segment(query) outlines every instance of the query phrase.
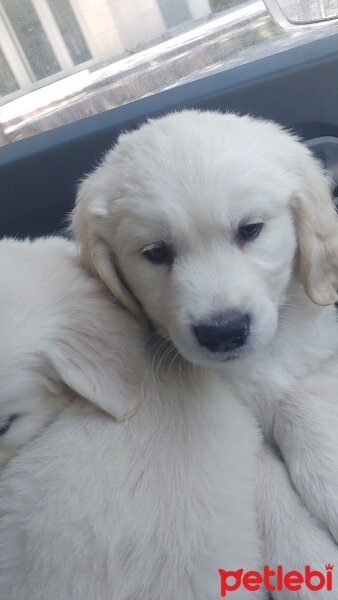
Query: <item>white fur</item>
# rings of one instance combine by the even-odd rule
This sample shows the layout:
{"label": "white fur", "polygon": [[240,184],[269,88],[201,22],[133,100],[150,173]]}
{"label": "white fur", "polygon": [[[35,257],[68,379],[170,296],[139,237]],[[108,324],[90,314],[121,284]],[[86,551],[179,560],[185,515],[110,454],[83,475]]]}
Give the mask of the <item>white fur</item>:
{"label": "white fur", "polygon": [[[191,368],[181,361],[174,365],[170,356],[145,343],[145,330],[128,313],[111,302],[99,282],[84,276],[70,242],[50,239],[32,243],[8,241],[0,242],[0,276],[2,283],[0,298],[7,324],[6,343],[11,352],[9,381],[23,381],[20,396],[9,399],[7,385],[2,388],[0,415],[21,413],[1,440],[2,448],[9,448],[12,439],[20,440],[21,449],[9,460],[0,477],[0,596],[9,600],[135,600],[141,597],[148,600],[205,600],[219,595],[218,568],[261,569],[263,559],[273,565],[282,558],[285,568],[301,568],[304,552],[312,567],[322,568],[321,561],[334,562],[337,553],[325,532],[318,527],[296,499],[279,458],[263,450],[257,426],[247,408],[224,396],[224,383],[208,370]],[[27,427],[25,405],[37,391],[28,387],[21,368],[27,376],[34,373],[40,389],[40,404],[31,408],[32,413],[45,420],[33,430]],[[140,405],[132,419],[116,422],[94,406],[103,396],[108,413],[128,411],[130,401]],[[288,519],[281,530],[270,495],[282,493]],[[257,531],[254,499],[258,491],[258,502],[268,510],[260,527],[264,533],[265,555]],[[232,598],[263,598],[263,592],[254,594],[241,589]],[[62,357],[60,370],[47,364],[56,353]],[[84,388],[89,403],[75,397]],[[72,390],[65,395],[64,379],[72,383]],[[47,407],[51,401],[54,408],[53,420]],[[24,340],[30,340],[24,353]],[[306,553],[302,546],[306,534]],[[326,594],[316,594],[322,600]]]}
{"label": "white fur", "polygon": [[[7,239],[0,241],[0,322],[2,337],[0,348],[0,420],[15,414],[15,419],[7,433],[0,437],[0,465],[4,464],[19,448],[36,435],[77,395],[81,395],[118,419],[124,417],[137,408],[138,401],[137,390],[133,385],[135,374],[141,370],[141,354],[128,347],[128,358],[131,362],[134,379],[129,378],[125,367],[126,381],[118,376],[120,364],[126,364],[125,349],[123,345],[126,329],[138,331],[139,326],[119,309],[119,324],[112,324],[111,313],[114,308],[114,302],[100,283],[88,277],[80,266],[74,243],[58,238],[51,238],[30,242],[20,242]],[[105,374],[110,369],[115,369],[117,373],[114,383],[115,391],[122,391],[113,398],[109,380]],[[96,362],[98,351],[102,360]],[[125,397],[129,393],[127,408]]]}
{"label": "white fur", "polygon": [[[302,143],[275,124],[246,117],[186,111],[150,122],[137,131],[120,136],[117,146],[109,153],[98,168],[82,182],[72,224],[81,249],[83,264],[103,279],[118,301],[141,319],[145,312],[159,333],[190,363],[215,369],[224,378],[224,402],[230,395],[254,407],[270,443],[278,445],[290,471],[292,481],[314,518],[323,524],[337,540],[338,467],[337,447],[338,404],[336,401],[338,336],[334,306],[338,287],[338,221],[330,198],[329,186],[318,164]],[[251,334],[242,351],[229,356],[212,354],[197,343],[192,326],[212,315],[235,309],[251,314]],[[286,501],[287,511],[277,510],[272,521],[280,544],[275,556],[292,558],[297,563],[318,561],[318,548],[328,556],[320,539],[310,535],[306,518],[299,531],[303,530],[304,547],[301,538],[297,556],[291,552],[292,523],[297,522],[294,497]],[[165,241],[175,249],[175,259],[171,267],[147,263],[142,251],[150,245]],[[237,243],[237,228],[243,223],[265,222],[260,237],[244,246]],[[260,507],[260,520],[271,511],[267,501]],[[274,459],[279,486],[285,479]],[[334,563],[336,551],[327,538]],[[279,530],[289,533],[278,537]]]}
{"label": "white fur", "polygon": [[[304,503],[331,533],[338,542],[338,334],[337,316],[335,307],[320,308],[312,304],[303,294],[300,285],[290,284],[288,291],[286,307],[280,309],[280,322],[278,334],[268,348],[255,357],[244,358],[241,370],[238,363],[225,368],[224,375],[232,381],[237,394],[253,406],[264,428],[265,434],[269,441],[277,444],[288,467],[292,480]],[[245,382],[242,368],[246,373]]]}
{"label": "white fur", "polygon": [[[191,368],[184,364],[170,367],[171,357],[158,357],[147,343],[146,329],[122,308],[115,305],[110,294],[99,281],[89,277],[80,268],[71,243],[52,239],[33,242],[4,241],[0,243],[0,296],[5,334],[2,345],[3,363],[0,415],[18,414],[9,431],[0,438],[0,445],[9,460],[0,475],[0,597],[9,600],[174,600],[202,600],[219,595],[219,567],[261,569],[263,559],[254,505],[257,456],[261,441],[259,429],[250,411],[229,397],[225,401],[222,381],[206,371]],[[132,419],[118,422],[97,408],[96,404],[114,416],[126,415],[138,408]],[[253,594],[242,590],[232,597],[261,599],[264,591]],[[27,405],[37,420],[34,428],[26,414]]]}
{"label": "white fur", "polygon": [[[146,385],[142,407],[130,421],[114,424],[101,414],[78,403],[71,405],[22,455],[12,459],[0,480],[0,505],[4,515],[0,522],[0,584],[5,600],[79,600],[139,600],[171,599],[204,600],[219,595],[218,567],[261,569],[262,555],[256,530],[254,506],[255,456],[259,438],[255,424],[247,411],[230,400],[225,403],[220,388],[196,381],[196,387],[165,383]],[[263,592],[254,594],[241,590],[233,598],[263,598]],[[244,430],[246,437],[244,441],[240,433]]]}

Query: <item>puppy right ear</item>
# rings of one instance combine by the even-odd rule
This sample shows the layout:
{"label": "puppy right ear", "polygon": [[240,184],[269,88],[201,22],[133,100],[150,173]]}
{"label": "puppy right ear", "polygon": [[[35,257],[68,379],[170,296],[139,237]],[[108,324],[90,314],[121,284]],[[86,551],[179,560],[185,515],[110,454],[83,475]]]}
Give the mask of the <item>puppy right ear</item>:
{"label": "puppy right ear", "polygon": [[79,186],[76,198],[76,203],[71,215],[71,229],[79,246],[82,265],[92,273],[99,276],[107,286],[119,303],[134,314],[138,315],[140,311],[139,305],[131,293],[127,288],[121,276],[117,263],[117,259],[114,255],[107,239],[106,234],[111,218],[107,209],[106,197],[100,184],[101,174],[100,167],[85,178]]}

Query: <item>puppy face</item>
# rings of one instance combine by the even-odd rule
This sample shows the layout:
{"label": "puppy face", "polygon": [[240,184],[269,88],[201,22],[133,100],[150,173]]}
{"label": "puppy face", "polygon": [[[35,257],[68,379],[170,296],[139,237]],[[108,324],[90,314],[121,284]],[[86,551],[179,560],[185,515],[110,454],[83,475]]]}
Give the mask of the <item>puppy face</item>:
{"label": "puppy face", "polygon": [[[118,314],[114,321],[114,306],[101,283],[91,278],[80,268],[74,245],[62,239],[52,238],[31,242],[27,241],[1,240],[0,245],[0,325],[1,329],[0,346],[0,467],[22,446],[41,432],[74,397],[81,397],[96,405],[118,420],[126,417],[134,408],[133,402],[137,380],[136,373],[142,371],[140,360],[136,355],[138,349],[129,348],[129,338],[125,332],[129,330],[132,340],[137,341],[137,330],[129,316]],[[133,363],[133,371],[128,371],[128,358]]]}
{"label": "puppy face", "polygon": [[98,169],[81,186],[73,222],[86,265],[97,271],[120,301],[135,312],[139,303],[161,333],[168,337],[187,360],[196,364],[234,359],[267,345],[276,332],[279,308],[298,259],[298,271],[308,295],[321,305],[335,302],[338,277],[336,262],[338,226],[325,180],[317,164],[304,147],[276,125],[245,117],[191,111],[172,115],[147,124],[137,131],[123,136]]}

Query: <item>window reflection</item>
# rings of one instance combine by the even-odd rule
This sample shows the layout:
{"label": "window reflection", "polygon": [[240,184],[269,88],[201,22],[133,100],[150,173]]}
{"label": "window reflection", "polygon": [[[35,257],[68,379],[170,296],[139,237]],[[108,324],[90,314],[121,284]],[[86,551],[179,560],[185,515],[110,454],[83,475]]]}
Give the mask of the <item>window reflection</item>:
{"label": "window reflection", "polygon": [[[86,117],[156,92],[236,66],[334,32],[336,21],[328,21],[325,27],[300,27],[291,24],[285,29],[267,6],[277,6],[274,0],[192,0],[0,0],[0,145]],[[284,3],[301,6],[303,0],[278,0],[280,5]],[[307,7],[319,2],[328,4],[334,0],[304,0]]]}

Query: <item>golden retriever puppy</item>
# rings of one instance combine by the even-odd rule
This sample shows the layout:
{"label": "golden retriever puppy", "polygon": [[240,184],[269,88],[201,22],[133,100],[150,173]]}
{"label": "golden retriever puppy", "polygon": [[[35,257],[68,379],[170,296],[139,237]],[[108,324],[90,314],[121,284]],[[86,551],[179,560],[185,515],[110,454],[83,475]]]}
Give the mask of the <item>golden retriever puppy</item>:
{"label": "golden retriever puppy", "polygon": [[[295,206],[307,176],[306,160],[326,190],[317,166],[302,147],[274,125],[243,118],[189,112],[156,121],[123,138],[94,174],[82,183],[74,219],[84,265],[103,280],[114,295],[101,301],[102,283],[92,278],[91,312],[87,304],[87,281],[76,294],[70,280],[60,279],[61,298],[73,289],[73,305],[52,293],[43,300],[63,313],[68,325],[61,339],[76,339],[62,363],[62,379],[73,392],[93,402],[75,399],[2,470],[0,481],[0,589],[7,600],[206,600],[226,595],[237,600],[266,598],[270,590],[278,600],[294,599],[294,590],[265,580],[264,562],[274,571],[279,563],[285,571],[299,570],[298,600],[313,598],[305,565],[321,574],[324,583],[314,596],[319,600],[330,599],[330,576],[325,574],[325,565],[338,562],[338,550],[330,536],[302,505],[277,454],[263,445],[258,425],[239,386],[251,375],[263,382],[263,373],[253,369],[260,353],[270,354],[272,341],[279,336],[279,312],[293,275],[297,247]],[[321,219],[326,212],[334,229],[330,204],[323,191]],[[303,218],[297,227],[312,235],[315,226]],[[304,212],[311,214],[313,201],[307,195]],[[245,147],[247,170],[238,169]],[[243,364],[241,378],[230,369]],[[89,341],[84,334],[86,323],[91,323]],[[31,261],[31,269],[39,273],[37,261]],[[95,403],[120,422],[96,408]]]}
{"label": "golden retriever puppy", "polygon": [[[217,372],[224,380],[224,399],[230,395],[254,408],[269,442],[278,446],[289,469],[293,483],[311,513],[338,541],[338,391],[338,329],[334,304],[338,298],[338,221],[330,196],[330,188],[319,165],[306,147],[276,124],[245,116],[192,111],[184,111],[147,123],[136,131],[121,135],[117,144],[106,156],[99,167],[82,182],[73,216],[73,229],[79,243],[83,264],[105,282],[121,305],[141,319],[145,315],[158,335],[170,346],[171,352],[196,368]],[[280,556],[288,556],[286,537],[280,546]],[[276,525],[281,531],[285,525],[276,520]]]}
{"label": "golden retriever puppy", "polygon": [[[230,393],[225,395],[223,381],[210,371],[190,366],[150,337],[148,324],[115,304],[107,288],[81,270],[73,245],[62,240],[50,239],[33,242],[4,241],[0,243],[0,269],[3,342],[0,413],[6,426],[0,434],[1,455],[9,459],[0,474],[0,593],[7,600],[135,600],[141,597],[147,600],[205,600],[231,591],[232,598],[266,598],[268,584],[250,584],[250,572],[261,578],[266,555],[273,569],[281,557],[285,568],[303,568],[304,555],[313,569],[322,568],[322,561],[335,562],[338,553],[328,535],[312,520],[292,490],[281,461],[263,446],[257,424],[248,408],[237,403]],[[263,508],[259,524],[256,517],[255,497]],[[308,598],[305,587],[298,598]],[[317,597],[326,599],[326,587]],[[294,598],[286,589],[282,598]],[[265,555],[259,530],[264,533]]]}
{"label": "golden retriever puppy", "polygon": [[[0,300],[2,324],[0,416],[3,424],[0,439],[2,458],[10,459],[0,473],[0,596],[7,600],[146,600],[194,600],[218,595],[220,585],[218,568],[262,570],[262,546],[257,526],[254,501],[257,472],[257,456],[261,446],[259,427],[250,411],[230,397],[224,402],[223,382],[207,372],[196,373],[182,364],[180,374],[163,354],[157,359],[153,340],[148,342],[148,328],[116,303],[102,282],[89,276],[80,266],[73,244],[63,240],[49,239],[32,242],[0,241]],[[251,592],[242,588],[234,597],[264,599],[264,589]]]}
{"label": "golden retriever puppy", "polygon": [[[111,325],[111,312],[114,308],[113,300],[108,295],[103,285],[89,277],[81,268],[74,244],[61,238],[48,238],[31,242],[23,242],[7,239],[0,241],[0,320],[1,324],[0,365],[0,467],[27,442],[39,434],[74,397],[81,396],[120,419],[126,417],[125,407],[128,401],[123,397],[130,389],[130,398],[137,393],[131,389],[133,379],[128,377],[125,382],[115,377],[113,395],[107,371],[115,369],[120,373],[119,365],[125,362],[123,321],[125,312],[119,310],[121,328]],[[140,371],[140,353],[133,354],[133,373]],[[119,385],[123,394],[118,395]],[[106,335],[109,330],[112,338]]]}

